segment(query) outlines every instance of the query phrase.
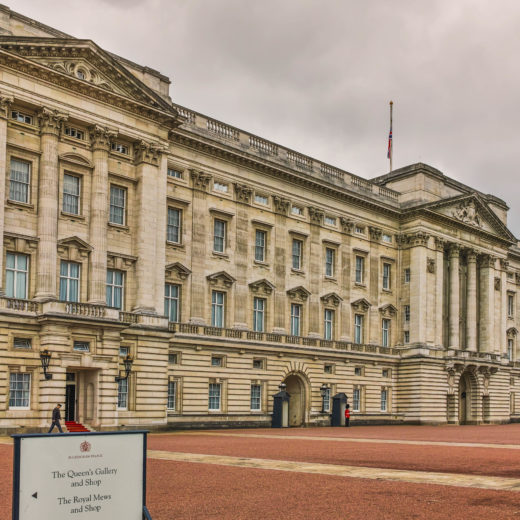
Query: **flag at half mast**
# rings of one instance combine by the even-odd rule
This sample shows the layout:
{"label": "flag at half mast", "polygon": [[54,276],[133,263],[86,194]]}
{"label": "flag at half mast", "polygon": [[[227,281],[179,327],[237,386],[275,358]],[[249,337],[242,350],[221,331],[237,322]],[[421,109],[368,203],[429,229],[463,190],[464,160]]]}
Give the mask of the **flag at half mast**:
{"label": "flag at half mast", "polygon": [[390,128],[388,140],[388,144],[387,157],[389,159],[390,163],[390,171],[392,171],[393,147],[393,142],[392,123],[393,101],[390,101]]}

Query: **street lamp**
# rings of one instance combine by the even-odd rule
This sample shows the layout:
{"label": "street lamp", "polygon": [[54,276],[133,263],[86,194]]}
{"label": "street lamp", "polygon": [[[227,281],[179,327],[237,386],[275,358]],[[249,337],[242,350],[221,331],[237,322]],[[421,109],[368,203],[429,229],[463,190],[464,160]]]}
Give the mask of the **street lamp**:
{"label": "street lamp", "polygon": [[115,377],[115,381],[117,382],[128,379],[132,366],[134,360],[130,354],[127,354],[123,361],[124,366],[125,370],[125,374],[123,377],[119,371],[119,375]]}
{"label": "street lamp", "polygon": [[48,373],[47,372],[49,365],[51,357],[51,352],[50,352],[46,349],[42,350],[44,351],[40,351],[40,357],[41,363],[44,373],[45,379],[48,380],[52,379],[52,374]]}
{"label": "street lamp", "polygon": [[285,383],[281,382],[278,387],[280,391],[281,392],[286,390],[286,386],[287,386]]}

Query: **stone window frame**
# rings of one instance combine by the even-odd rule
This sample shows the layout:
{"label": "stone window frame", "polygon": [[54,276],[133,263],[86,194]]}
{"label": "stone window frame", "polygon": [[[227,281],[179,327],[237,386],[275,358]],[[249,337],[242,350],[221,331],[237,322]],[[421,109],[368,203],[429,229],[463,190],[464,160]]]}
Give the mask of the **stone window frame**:
{"label": "stone window frame", "polygon": [[[392,319],[388,317],[382,317],[381,320],[381,346],[386,347],[388,347],[387,348],[392,346]],[[384,336],[384,323],[388,321],[387,338],[387,344],[385,345],[383,340]]]}
{"label": "stone window frame", "polygon": [[[309,246],[308,243],[308,239],[309,235],[303,232],[296,230],[290,230],[288,231],[290,238],[290,265],[292,273],[300,274],[304,274],[307,263],[306,259],[309,258],[308,252],[307,250]],[[299,268],[294,268],[293,257],[293,245],[294,241],[299,241],[301,244],[301,251],[300,264]]]}
{"label": "stone window frame", "polygon": [[[366,386],[361,384],[353,384],[352,401],[352,412],[359,413],[363,414],[366,413]],[[354,390],[359,390],[359,406],[357,410],[355,407],[354,394]]]}
{"label": "stone window frame", "polygon": [[[10,125],[20,125],[24,128],[31,128],[31,130],[35,131],[39,128],[37,115],[35,111],[22,107],[21,109],[16,106],[11,106],[9,109],[9,114],[8,121]],[[21,115],[24,119],[24,121],[20,121],[17,117],[13,117],[14,114]],[[30,122],[26,121],[25,118],[30,118]]]}
{"label": "stone window frame", "polygon": [[[322,319],[323,332],[323,336],[324,340],[329,341],[333,341],[337,338],[338,326],[338,315],[337,308],[327,304],[328,305],[323,305],[322,312],[323,321]],[[332,312],[331,337],[329,338],[326,337],[326,315],[327,311]]]}
{"label": "stone window frame", "polygon": [[[258,357],[254,356],[252,360],[252,369],[255,370],[259,370],[266,371],[267,369],[267,358],[263,357]],[[254,366],[255,361],[260,361],[261,363],[261,367],[259,368]]]}
{"label": "stone window frame", "polygon": [[[178,315],[178,323],[183,323],[183,316],[185,319],[186,308],[189,304],[186,286],[188,277],[192,274],[190,270],[179,262],[174,262],[165,266],[165,275],[164,284],[178,285],[180,287],[179,292]],[[163,298],[165,298],[164,294]]]}
{"label": "stone window frame", "polygon": [[511,340],[512,344],[512,355],[510,361],[515,361],[517,358],[517,341],[518,331],[515,327],[511,327],[507,329],[506,334],[506,354],[507,356],[507,351],[509,347],[509,343]]}
{"label": "stone window frame", "polygon": [[[383,385],[380,389],[380,412],[382,413],[391,414],[392,410],[391,387],[387,385]],[[384,411],[382,406],[383,402],[383,391],[387,392],[386,393],[386,408]]]}
{"label": "stone window frame", "polygon": [[[263,381],[256,379],[250,381],[250,394],[249,398],[250,404],[250,410],[251,414],[261,414],[265,413],[266,400],[264,396],[266,392],[264,390],[265,385]],[[252,385],[256,385],[260,387],[260,407],[253,409],[251,405],[252,397]]]}
{"label": "stone window frame", "polygon": [[[334,363],[324,363],[324,374],[331,375],[337,374],[336,373],[336,364]],[[328,372],[327,369],[330,369]]]}
{"label": "stone window frame", "polygon": [[[222,415],[227,414],[228,406],[228,380],[225,378],[220,377],[216,378],[209,378],[208,383],[208,390],[206,395],[208,396],[208,415]],[[220,409],[209,409],[209,394],[210,384],[220,384]]]}
{"label": "stone window frame", "polygon": [[[33,212],[37,211],[40,159],[41,153],[32,151],[21,147],[11,145],[7,145],[5,190],[5,200],[6,208],[11,207],[21,208],[28,211]],[[21,161],[29,164],[29,169],[30,173],[28,194],[29,202],[23,202],[9,199],[10,189],[11,161],[12,159]]]}
{"label": "stone window frame", "polygon": [[[394,273],[395,269],[395,259],[381,255],[380,260],[380,266],[381,264],[380,271],[381,281],[380,286],[382,291],[386,293],[392,293],[394,289],[395,285],[395,277]],[[389,265],[389,282],[388,287],[384,287],[384,273],[385,265]]]}
{"label": "stone window frame", "polygon": [[[232,198],[232,190],[230,189],[231,183],[228,181],[224,179],[218,178],[213,178],[212,185],[212,191],[213,195],[220,197],[221,196],[228,198]],[[226,186],[227,190],[225,191],[221,191],[218,187],[217,189],[216,185],[222,186]]]}
{"label": "stone window frame", "polygon": [[[130,190],[130,186],[124,184],[119,181],[113,182],[109,178],[108,201],[108,220],[107,225],[118,228],[129,229],[129,214]],[[123,223],[111,222],[110,217],[111,195],[112,187],[117,188],[124,190],[125,196],[125,202],[123,216]]]}
{"label": "stone window frame", "polygon": [[403,333],[403,344],[410,344],[410,334],[409,330],[404,330]]}
{"label": "stone window frame", "polygon": [[[352,251],[354,257],[354,261],[352,271],[352,282],[354,286],[364,288],[368,286],[367,282],[368,280],[367,273],[367,269],[369,256],[369,252],[363,249],[354,248]],[[361,281],[357,281],[357,258],[361,258],[363,262],[362,270],[362,274]]]}
{"label": "stone window frame", "polygon": [[173,349],[169,349],[168,352],[168,356],[172,355],[176,355],[176,362],[174,363],[170,363],[169,356],[168,359],[168,366],[178,366],[182,365],[182,351],[177,350]]}
{"label": "stone window frame", "polygon": [[[122,308],[118,310],[124,311],[128,308],[132,308],[136,296],[135,291],[130,291],[129,288],[133,287],[135,274],[134,273],[134,267],[138,257],[107,251],[107,273],[109,269],[123,272],[123,287]],[[106,287],[105,289],[105,302],[106,300]]]}
{"label": "stone window frame", "polygon": [[[364,377],[365,375],[365,367],[362,365],[358,365],[354,366],[354,376],[357,377]],[[358,372],[360,373],[357,373]]]}
{"label": "stone window frame", "polygon": [[[97,354],[98,347],[97,343],[97,339],[95,335],[83,334],[75,334],[75,333],[71,335],[69,343],[70,343],[70,348],[69,352],[78,356],[85,355],[90,355],[92,356]],[[74,342],[82,342],[89,343],[89,352],[83,351],[74,350]],[[122,344],[119,346],[127,346],[126,344]]]}
{"label": "stone window frame", "polygon": [[1,274],[2,277],[4,290],[6,286],[6,261],[7,253],[18,254],[23,254],[28,256],[29,265],[28,266],[27,289],[27,299],[31,300],[34,296],[36,285],[37,269],[35,268],[37,260],[37,253],[39,238],[27,236],[15,233],[4,233],[4,249],[3,247],[4,270]]}
{"label": "stone window frame", "polygon": [[516,304],[516,293],[513,291],[507,291],[507,300],[506,304],[507,310],[507,318],[513,320],[514,320],[515,316]]}
{"label": "stone window frame", "polygon": [[[267,193],[260,191],[255,190],[253,197],[253,204],[257,206],[262,208],[266,208],[270,207],[270,197]],[[266,203],[256,201],[256,196],[264,198],[267,200]]]}
{"label": "stone window frame", "polygon": [[[189,175],[187,175],[188,170],[187,166],[172,162],[168,161],[166,170],[167,182],[187,184],[188,182]],[[180,177],[176,176],[169,175],[168,172],[170,170],[175,171],[180,173]]]}
{"label": "stone window frame", "polygon": [[[32,333],[25,330],[20,331],[18,330],[8,330],[8,350],[22,353],[23,352],[39,352],[40,346],[39,336],[36,331]],[[31,341],[31,348],[19,348],[14,346],[14,340],[18,338],[23,339],[27,339]]]}
{"label": "stone window frame", "polygon": [[[173,203],[171,200],[168,200],[167,206],[166,217],[166,241],[167,245],[171,245],[177,247],[185,245],[184,234],[185,223],[184,220],[184,207],[182,207],[178,204]],[[168,225],[169,220],[170,210],[174,210],[179,212],[179,239],[177,242],[169,240],[169,235],[168,231],[169,223]]]}
{"label": "stone window frame", "polygon": [[[20,367],[8,366],[6,381],[7,386],[6,391],[6,401],[5,410],[10,413],[16,413],[25,414],[31,411],[35,411],[39,401],[37,390],[38,384],[37,386],[38,368],[36,367]],[[29,375],[29,380],[30,384],[29,389],[29,406],[15,407],[10,407],[10,389],[11,375],[15,374],[25,374]]]}
{"label": "stone window frame", "polygon": [[[258,266],[265,267],[269,266],[272,262],[272,248],[271,246],[273,225],[267,222],[254,219],[251,222],[251,252],[253,260],[253,264]],[[256,259],[256,231],[261,231],[265,233],[264,260],[262,261]]]}
{"label": "stone window frame", "polygon": [[292,315],[293,305],[300,305],[299,326],[299,332],[298,336],[302,337],[306,336],[308,328],[308,308],[307,301],[310,294],[306,289],[301,286],[286,291],[287,297],[287,330],[289,331],[289,335],[293,335],[292,321],[293,313]]}
{"label": "stone window frame", "polygon": [[[328,240],[323,240],[322,243],[324,273],[324,277],[326,280],[335,281],[337,280],[339,251],[339,244]],[[333,251],[332,274],[328,276],[326,272],[327,267],[327,249]]]}
{"label": "stone window frame", "polygon": [[411,280],[411,271],[410,267],[408,267],[403,269],[403,284],[410,284]]}
{"label": "stone window frame", "polygon": [[180,376],[169,374],[167,381],[168,383],[172,382],[176,382],[176,387],[174,409],[168,408],[168,387],[167,389],[166,404],[166,408],[167,416],[175,416],[182,415],[183,401],[183,378]]}
{"label": "stone window frame", "polygon": [[[211,219],[210,250],[213,256],[220,257],[229,257],[231,250],[231,246],[234,242],[234,233],[231,226],[232,220],[235,216],[235,214],[215,208],[210,208]],[[224,222],[225,225],[224,234],[223,252],[215,250],[215,222],[217,221]]]}
{"label": "stone window frame", "polygon": [[[85,205],[83,198],[85,192],[84,181],[84,174],[72,170],[68,168],[64,168],[60,173],[59,205],[60,211],[60,215],[72,219],[78,219],[82,220],[85,219],[84,211]],[[64,193],[65,175],[79,179],[78,180],[79,187],[78,204],[78,213],[72,213],[64,211]]]}
{"label": "stone window frame", "polygon": [[[210,365],[211,367],[220,368],[226,368],[227,366],[227,355],[225,354],[216,353],[212,353],[210,357]],[[213,363],[214,358],[216,360],[220,360],[220,364],[213,364]]]}

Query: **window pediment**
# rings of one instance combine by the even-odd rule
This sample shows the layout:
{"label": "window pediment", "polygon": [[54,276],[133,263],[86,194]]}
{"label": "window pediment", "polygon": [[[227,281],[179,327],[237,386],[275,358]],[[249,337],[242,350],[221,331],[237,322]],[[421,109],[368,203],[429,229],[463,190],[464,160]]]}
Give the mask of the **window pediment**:
{"label": "window pediment", "polygon": [[379,306],[379,311],[383,317],[392,317],[396,315],[397,313],[397,308],[391,304],[387,304],[380,307]]}
{"label": "window pediment", "polygon": [[107,267],[112,269],[123,270],[127,270],[137,261],[137,257],[120,253],[112,252],[107,252]]}
{"label": "window pediment", "polygon": [[226,288],[230,288],[236,280],[236,279],[224,271],[222,271],[207,276],[207,279],[212,286],[218,287],[218,286]]}
{"label": "window pediment", "polygon": [[510,327],[512,328],[507,329],[506,333],[508,338],[516,337],[518,333],[518,330],[514,327]]}
{"label": "window pediment", "polygon": [[288,289],[287,294],[290,298],[294,300],[303,302],[307,300],[308,297],[311,293],[306,289],[302,286],[298,286],[289,290]]}
{"label": "window pediment", "polygon": [[94,249],[87,243],[78,237],[74,236],[58,240],[57,244],[58,254],[61,258],[68,260],[74,260],[83,259],[87,258],[89,253]]}
{"label": "window pediment", "polygon": [[177,262],[166,265],[165,269],[167,278],[177,278],[181,280],[185,280],[191,273],[191,270],[179,262]]}
{"label": "window pediment", "polygon": [[94,166],[91,161],[80,155],[75,153],[67,153],[59,155],[59,160],[75,166],[80,166],[86,168],[93,169]]}
{"label": "window pediment", "polygon": [[333,292],[332,292],[325,295],[321,296],[321,301],[326,305],[332,305],[336,307],[338,307],[343,300],[337,293]]}
{"label": "window pediment", "polygon": [[19,253],[30,254],[36,251],[38,247],[39,237],[32,237],[24,235],[12,233],[5,233],[4,238],[5,247],[9,250],[15,252]]}
{"label": "window pediment", "polygon": [[361,298],[351,303],[351,305],[354,309],[355,310],[359,312],[367,312],[371,306],[370,302],[364,298]]}
{"label": "window pediment", "polygon": [[255,293],[262,293],[266,295],[270,295],[275,288],[275,287],[272,283],[265,279],[262,279],[255,282],[250,283],[249,286],[251,291]]}

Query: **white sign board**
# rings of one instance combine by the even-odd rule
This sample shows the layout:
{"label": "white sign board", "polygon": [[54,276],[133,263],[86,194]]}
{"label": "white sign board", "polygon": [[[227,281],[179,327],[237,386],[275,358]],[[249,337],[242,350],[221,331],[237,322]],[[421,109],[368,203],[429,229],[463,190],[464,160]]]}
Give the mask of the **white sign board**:
{"label": "white sign board", "polygon": [[119,518],[127,520],[142,520],[145,501],[145,469],[146,432],[111,432],[105,433],[40,435],[15,436],[15,458],[13,510],[19,516],[13,515],[14,520],[31,520],[38,519],[69,520],[73,519],[112,520]]}

